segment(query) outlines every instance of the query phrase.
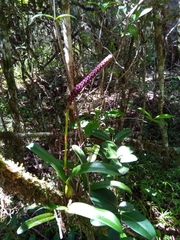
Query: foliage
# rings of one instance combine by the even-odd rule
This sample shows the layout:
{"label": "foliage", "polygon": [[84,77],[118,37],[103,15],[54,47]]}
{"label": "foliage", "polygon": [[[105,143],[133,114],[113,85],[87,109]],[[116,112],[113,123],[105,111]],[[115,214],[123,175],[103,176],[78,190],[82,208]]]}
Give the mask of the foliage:
{"label": "foliage", "polygon": [[[124,207],[129,204],[127,201],[123,207],[121,202],[119,206],[117,200],[120,196],[120,192],[109,190],[114,188],[131,193],[131,190],[123,183],[119,181],[121,178],[121,172],[125,165],[138,159],[131,152],[128,147],[122,146],[118,148],[114,141],[106,140],[101,143],[99,152],[97,152],[97,157],[99,160],[85,157],[85,154],[82,149],[77,146],[73,146],[73,149],[80,160],[80,164],[68,169],[69,175],[66,175],[66,172],[62,169],[61,161],[54,158],[42,148],[36,144],[32,144],[28,145],[28,148],[35,153],[45,161],[51,164],[51,165],[56,171],[58,175],[65,183],[64,190],[66,198],[73,198],[69,202],[67,206],[53,206],[53,210],[63,210],[70,214],[76,214],[91,219],[91,224],[95,226],[102,226],[106,225],[113,229],[120,234],[122,234],[122,221],[136,232],[148,239],[152,239],[155,238],[155,231],[153,227],[147,219],[131,206],[131,209]],[[28,220],[18,228],[17,233],[20,234],[33,227],[43,223],[54,219],[55,217],[54,213],[48,212]],[[79,202],[74,202],[73,200],[74,190],[71,184],[75,181],[75,177],[76,175],[81,182],[81,188],[83,184],[84,193],[82,194]],[[123,130],[114,136],[117,142],[130,134],[129,129]],[[104,140],[104,136],[110,140],[110,136],[103,131],[98,129],[93,131],[92,134],[99,137]],[[96,173],[100,176],[100,180],[90,180],[90,174]],[[92,202],[93,206],[83,202]],[[120,239],[120,236],[116,239]]]}
{"label": "foliage", "polygon": [[[136,238],[136,233],[127,230],[125,222],[133,229],[149,237],[144,225],[137,225],[136,218],[130,222],[132,212],[142,219],[140,212],[156,225],[158,239],[167,239],[171,234],[168,228],[176,228],[173,238],[177,236],[179,224],[179,165],[180,161],[179,146],[180,141],[179,116],[179,94],[178,43],[178,6],[173,7],[176,1],[112,1],[104,0],[98,1],[67,1],[71,10],[70,14],[64,11],[63,1],[1,0],[0,5],[0,23],[1,27],[0,40],[1,45],[0,56],[1,67],[0,72],[1,81],[0,86],[0,127],[1,153],[8,159],[23,162],[26,170],[46,180],[51,181],[63,191],[64,206],[45,207],[41,213],[39,205],[29,216],[28,212],[12,215],[0,223],[0,238],[5,239],[23,239],[27,238],[34,239],[59,239],[56,224],[64,220],[67,227],[67,233],[63,235],[68,239],[75,239],[77,234],[83,238],[84,232],[88,232],[85,225],[90,226],[88,220],[79,216],[74,207],[81,203],[82,209],[91,209],[95,219],[91,218],[91,224],[98,225],[108,224],[97,228],[92,227],[93,231],[100,231],[101,239]],[[58,39],[58,29],[63,29],[66,18],[71,20],[72,27],[69,34],[72,38],[73,74],[70,74],[75,86],[83,79],[91,69],[109,54],[113,59],[93,80],[90,84],[86,85],[70,109],[70,137],[65,148],[68,154],[64,154],[63,134],[65,121],[69,120],[69,116],[64,117],[68,83],[68,70],[64,60],[67,39],[62,36]],[[28,231],[28,237],[25,232],[16,236],[16,228],[22,222],[41,216],[41,214],[51,214],[44,216],[54,217],[51,221]],[[116,215],[117,219],[112,217],[110,222],[106,217],[102,222],[98,221],[102,208]],[[35,143],[27,145],[36,155],[21,150],[32,140],[42,145],[48,152]],[[119,229],[118,220],[123,227],[120,234],[112,228]],[[20,141],[12,140],[12,134],[16,134]],[[72,198],[73,203],[68,205],[68,198]],[[134,155],[131,148],[126,146],[132,146],[136,154]],[[31,133],[37,133],[37,137],[32,137]],[[67,210],[74,211],[73,217]],[[55,170],[56,176],[52,170],[50,164]],[[102,198],[104,192],[107,198]],[[53,24],[57,24],[55,31]],[[107,202],[108,198],[113,201]],[[14,200],[15,205],[19,204]],[[39,133],[44,135],[40,137]]]}
{"label": "foliage", "polygon": [[[179,213],[176,213],[180,203],[178,198],[180,187],[179,181],[177,181],[178,176],[180,171],[179,167],[172,167],[167,171],[162,171],[159,165],[158,161],[155,157],[144,152],[139,155],[139,164],[134,166],[133,170],[128,173],[127,179],[130,179],[127,182],[131,187],[134,197],[135,208],[143,210],[143,213],[151,218],[152,218],[152,214],[156,222],[156,226],[164,229],[169,228],[174,228],[175,226],[179,226]],[[137,169],[141,169],[137,175]],[[135,199],[140,200],[136,202]],[[151,184],[148,183],[151,182]]]}

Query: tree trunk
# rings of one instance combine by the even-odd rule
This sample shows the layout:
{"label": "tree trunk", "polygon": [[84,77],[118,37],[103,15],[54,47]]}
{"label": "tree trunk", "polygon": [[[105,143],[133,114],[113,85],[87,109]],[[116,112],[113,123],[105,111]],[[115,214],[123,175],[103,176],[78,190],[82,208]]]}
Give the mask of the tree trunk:
{"label": "tree trunk", "polygon": [[166,63],[166,67],[169,68],[173,67],[177,62],[179,57],[178,54],[178,22],[179,0],[169,0],[169,1],[166,7],[165,6],[164,14],[163,14],[166,21],[164,28],[164,32],[165,46]]}
{"label": "tree trunk", "polygon": [[19,132],[21,131],[20,120],[20,116],[18,106],[17,92],[16,83],[14,77],[14,72],[12,58],[12,54],[11,50],[12,50],[9,38],[8,22],[7,21],[8,17],[6,14],[5,10],[4,10],[6,6],[4,1],[2,1],[0,5],[0,41],[2,57],[1,60],[2,69],[7,83],[8,89],[9,98],[8,101],[11,113],[11,115],[13,119],[14,128],[13,130]]}
{"label": "tree trunk", "polygon": [[[71,92],[74,87],[75,83],[74,82],[74,65],[72,44],[72,39],[71,34],[72,36],[71,25],[71,18],[72,17],[68,16],[62,19],[62,31],[64,42],[64,52],[67,69],[68,81],[68,86]],[[61,1],[62,6],[62,10],[63,14],[70,14],[70,1],[68,0],[65,0]]]}
{"label": "tree trunk", "polygon": [[[158,9],[154,6],[153,12],[154,16],[154,36],[155,44],[157,59],[157,74],[159,85],[159,96],[158,111],[158,115],[163,114],[164,100],[164,64],[165,60],[163,51],[164,41],[163,42],[162,28],[161,15],[159,9]],[[169,163],[168,148],[168,140],[167,129],[165,124],[159,124],[160,128],[162,137],[162,143],[165,150],[167,154],[167,156],[165,156],[165,163],[164,167],[167,167]]]}

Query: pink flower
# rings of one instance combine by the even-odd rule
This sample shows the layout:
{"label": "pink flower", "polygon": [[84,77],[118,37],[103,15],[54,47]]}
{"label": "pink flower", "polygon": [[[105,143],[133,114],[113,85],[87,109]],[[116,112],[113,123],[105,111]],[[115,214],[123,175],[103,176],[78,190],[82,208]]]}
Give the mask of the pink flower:
{"label": "pink flower", "polygon": [[97,65],[97,67],[87,76],[78,84],[77,84],[71,92],[71,93],[68,98],[67,101],[70,105],[72,102],[78,95],[81,91],[97,74],[98,73],[99,73],[101,69],[105,67],[113,58],[113,55],[111,54],[109,55]]}

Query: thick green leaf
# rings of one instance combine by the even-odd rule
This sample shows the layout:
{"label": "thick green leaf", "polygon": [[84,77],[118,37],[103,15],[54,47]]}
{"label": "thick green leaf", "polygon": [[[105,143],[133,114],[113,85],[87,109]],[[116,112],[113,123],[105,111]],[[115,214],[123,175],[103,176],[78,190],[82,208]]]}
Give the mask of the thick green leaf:
{"label": "thick green leaf", "polygon": [[146,116],[146,118],[147,116],[149,120],[152,120],[153,119],[151,115],[144,109],[140,107],[138,109],[143,112]]}
{"label": "thick green leaf", "polygon": [[128,155],[133,153],[133,150],[128,146],[120,146],[118,149],[118,157],[125,156],[123,155]]}
{"label": "thick green leaf", "polygon": [[77,202],[73,202],[68,208],[67,212],[71,214],[75,214],[91,219],[96,220],[105,224],[120,233],[122,232],[122,227],[120,222],[116,216],[111,212],[107,210],[97,208],[89,205],[85,203]]}
{"label": "thick green leaf", "polygon": [[[75,152],[81,163],[87,163],[87,159],[84,152],[83,151],[79,146],[75,145],[73,145],[72,148],[74,152]],[[87,176],[86,178],[85,174],[82,174],[82,179],[84,186],[85,189],[89,188],[88,187]]]}
{"label": "thick green leaf", "polygon": [[61,210],[59,211],[66,210],[69,208],[65,206],[58,206],[57,205],[56,210]]}
{"label": "thick green leaf", "polygon": [[82,149],[78,146],[76,145],[72,145],[72,148],[75,153],[79,159],[81,163],[86,163],[87,161],[85,154]]}
{"label": "thick green leaf", "polygon": [[155,229],[154,228],[150,222],[141,214],[138,211],[134,210],[135,211],[131,211],[122,213],[122,219],[125,224],[131,228],[131,229],[139,234],[144,237],[150,240],[155,239],[156,235]]}
{"label": "thick green leaf", "polygon": [[111,141],[104,141],[101,145],[101,152],[104,156],[105,157],[108,159],[114,159],[118,158],[117,153],[117,148],[116,144],[115,144]]}
{"label": "thick green leaf", "polygon": [[43,214],[42,214],[33,218],[30,219],[24,222],[17,230],[17,234],[21,234],[31,228],[39,225],[46,222],[50,221],[54,219],[54,214],[52,213],[45,213]]}
{"label": "thick green leaf", "polygon": [[118,232],[111,228],[109,228],[107,232],[108,234],[108,239],[106,240],[119,240],[124,236],[125,238],[126,234],[122,232],[122,233],[119,234]]}
{"label": "thick green leaf", "polygon": [[90,222],[93,226],[98,227],[104,226],[107,225],[101,222],[96,220],[90,219]]}
{"label": "thick green leaf", "polygon": [[137,157],[133,154],[131,153],[133,152],[130,148],[125,146],[122,146],[118,148],[117,152],[118,158],[119,158],[121,163],[127,163],[137,161]]}
{"label": "thick green leaf", "polygon": [[161,119],[168,118],[172,118],[172,115],[168,114],[161,114],[157,116],[153,119]]}
{"label": "thick green leaf", "polygon": [[99,129],[95,129],[97,130],[93,130],[91,134],[91,136],[93,136],[103,140],[110,140],[110,136],[103,131]]}
{"label": "thick green leaf", "polygon": [[120,162],[123,163],[128,163],[132,162],[137,161],[137,157],[133,154],[129,154],[131,155],[128,155],[121,157]]}
{"label": "thick green leaf", "polygon": [[130,166],[129,168],[129,165],[125,164],[128,166],[123,166],[120,168],[118,170],[121,175],[125,175],[129,170]]}
{"label": "thick green leaf", "polygon": [[147,115],[144,116],[148,119],[148,120],[153,121],[152,117]]}
{"label": "thick green leaf", "polygon": [[119,239],[123,240],[137,240],[135,238],[129,237],[126,237],[122,238]]}
{"label": "thick green leaf", "polygon": [[112,159],[114,160],[109,163],[112,165],[119,171],[120,175],[124,175],[128,172],[130,167],[127,163],[123,164],[118,160],[120,159]]}
{"label": "thick green leaf", "polygon": [[100,189],[94,190],[90,192],[90,198],[94,205],[97,207],[108,210],[114,213],[118,212],[117,211],[117,199],[113,192],[110,190],[106,188],[102,188]]}
{"label": "thick green leaf", "polygon": [[152,9],[152,7],[148,8],[147,8],[143,10],[140,14],[138,18],[139,18],[145,15],[151,11]]}
{"label": "thick green leaf", "polygon": [[110,110],[112,111],[107,111],[105,114],[105,118],[113,118],[123,116],[125,116],[125,113],[124,113],[119,110]]}
{"label": "thick green leaf", "polygon": [[163,120],[157,119],[153,119],[152,121],[158,124],[164,125],[168,125],[166,124],[168,123]]}
{"label": "thick green leaf", "polygon": [[119,205],[120,210],[123,211],[131,211],[135,210],[133,205],[130,203],[126,201],[122,201]]}
{"label": "thick green leaf", "polygon": [[96,144],[91,148],[92,153],[91,151],[91,153],[88,157],[87,160],[88,162],[92,162],[96,161],[100,148],[100,146]]}
{"label": "thick green leaf", "polygon": [[90,189],[93,190],[101,188],[106,188],[110,187],[113,188],[111,187],[117,188],[121,190],[123,190],[131,194],[132,194],[132,192],[130,188],[123,183],[122,183],[118,181],[112,180],[108,180],[106,181],[102,181],[93,183],[90,185]]}
{"label": "thick green leaf", "polygon": [[90,120],[84,128],[84,130],[86,137],[90,137],[92,133],[92,131],[98,128],[99,126],[99,122],[96,120],[92,120],[91,122]]}
{"label": "thick green leaf", "polygon": [[122,130],[115,135],[114,140],[115,142],[120,141],[124,139],[129,136],[132,132],[130,129],[124,129]]}
{"label": "thick green leaf", "polygon": [[74,168],[73,168],[72,172],[69,177],[70,178],[76,175],[79,175],[83,173],[94,172],[108,174],[115,175],[119,175],[119,173],[117,169],[113,166],[109,164],[105,163],[97,162],[93,162],[91,163],[86,163],[79,165]]}
{"label": "thick green leaf", "polygon": [[40,157],[41,159],[47,163],[48,163],[56,170],[57,174],[60,178],[62,180],[65,182],[66,180],[66,178],[64,170],[62,164],[61,165],[60,160],[57,159],[43,148],[37,144],[35,143],[31,143],[26,147],[29,149],[34,153]]}

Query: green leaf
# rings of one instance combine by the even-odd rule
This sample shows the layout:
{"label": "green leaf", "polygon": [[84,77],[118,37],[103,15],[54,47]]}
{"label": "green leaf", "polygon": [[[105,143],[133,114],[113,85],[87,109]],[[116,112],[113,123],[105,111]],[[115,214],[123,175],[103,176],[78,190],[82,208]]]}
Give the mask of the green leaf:
{"label": "green leaf", "polygon": [[90,137],[90,135],[91,135],[93,130],[97,129],[99,126],[99,122],[96,120],[91,120],[93,121],[89,121],[88,123],[84,128],[84,130],[86,137]]}
{"label": "green leaf", "polygon": [[124,129],[119,132],[114,136],[114,140],[115,142],[120,141],[124,139],[129,136],[132,132],[130,129]]}
{"label": "green leaf", "polygon": [[107,210],[97,208],[89,205],[85,203],[77,202],[73,202],[68,208],[67,212],[71,214],[75,214],[91,219],[96,220],[105,224],[120,233],[122,232],[122,227],[120,222],[116,216],[111,212]]}
{"label": "green leaf", "polygon": [[114,188],[112,187],[117,188],[119,188],[117,189],[123,190],[131,194],[132,194],[132,192],[130,188],[123,183],[119,182],[120,181],[110,180],[105,180],[107,181],[102,181],[93,183],[90,185],[90,189],[93,190],[101,188],[109,188],[107,187]]}
{"label": "green leaf", "polygon": [[26,147],[29,149],[47,163],[48,163],[56,170],[57,174],[60,178],[61,180],[65,182],[66,180],[65,171],[64,173],[63,165],[59,162],[62,160],[57,159],[48,152],[43,148],[42,147],[35,143],[31,143]]}
{"label": "green leaf", "polygon": [[[87,159],[83,151],[80,147],[76,145],[72,145],[72,148],[74,152],[75,152],[81,163],[87,163]],[[82,175],[82,181],[84,185],[84,188],[87,189],[88,185],[87,178],[83,173]]]}
{"label": "green leaf", "polygon": [[137,36],[138,38],[138,28],[134,25],[130,24],[128,27],[127,32],[131,35],[136,38]]}
{"label": "green leaf", "polygon": [[168,125],[166,124],[168,123],[162,120],[160,120],[156,119],[158,120],[154,119],[152,121],[158,124],[164,125]]}
{"label": "green leaf", "polygon": [[78,146],[76,145],[72,145],[72,148],[75,153],[79,159],[81,163],[86,163],[87,161],[85,154],[82,149]]}
{"label": "green leaf", "polygon": [[138,18],[139,18],[145,15],[151,11],[152,9],[152,7],[148,8],[147,8],[143,10],[140,14]]}
{"label": "green leaf", "polygon": [[103,223],[93,219],[90,219],[90,222],[93,226],[98,227],[105,226],[107,225]]}
{"label": "green leaf", "polygon": [[126,237],[122,238],[119,239],[123,240],[136,240],[136,238],[129,237]]}
{"label": "green leaf", "polygon": [[103,140],[111,140],[109,135],[107,134],[103,131],[98,129],[94,130],[93,130],[91,134],[91,136],[93,136]]}
{"label": "green leaf", "polygon": [[38,17],[46,17],[50,19],[54,19],[54,17],[48,14],[39,13],[39,14],[34,15],[30,20],[29,25],[33,23],[34,20]]}
{"label": "green leaf", "polygon": [[126,212],[129,211],[133,211],[134,210],[134,206],[130,203],[126,201],[122,201],[119,205],[120,210],[125,212],[126,210]]}
{"label": "green leaf", "polygon": [[91,153],[88,157],[87,160],[88,162],[92,162],[96,161],[98,153],[99,153],[100,147],[99,145],[95,144],[91,149],[92,152]]}
{"label": "green leaf", "polygon": [[118,169],[118,170],[121,175],[125,175],[129,170],[130,167],[126,164],[128,166],[123,166],[122,164],[122,167]]}
{"label": "green leaf", "polygon": [[73,15],[69,14],[62,14],[58,16],[57,16],[55,20],[59,22],[60,19],[67,17],[71,17],[76,19]]}
{"label": "green leaf", "polygon": [[64,206],[58,206],[57,205],[56,210],[60,210],[60,211],[64,210],[67,211],[68,207]]}
{"label": "green leaf", "polygon": [[172,118],[172,115],[168,114],[161,114],[157,116],[153,119],[161,119],[168,118]]}
{"label": "green leaf", "polygon": [[43,214],[42,214],[33,218],[30,219],[24,222],[17,230],[17,234],[21,234],[31,228],[39,225],[46,222],[50,221],[54,219],[54,214],[52,213],[45,213]]}
{"label": "green leaf", "polygon": [[146,118],[147,116],[149,120],[152,120],[153,119],[151,115],[144,109],[140,107],[138,109],[143,112],[146,116]]}
{"label": "green leaf", "polygon": [[57,21],[58,23],[60,19],[66,17],[70,17],[75,18],[75,17],[69,14],[62,14],[55,18],[57,19],[54,19],[54,17],[52,15],[40,13],[35,15],[30,19],[29,25],[31,25],[36,18],[39,17],[47,17],[47,18]]}
{"label": "green leaf", "polygon": [[101,145],[101,153],[108,159],[116,159],[118,157],[117,154],[117,148],[116,144],[115,144],[111,141],[104,141]]}
{"label": "green leaf", "polygon": [[156,233],[154,228],[150,222],[141,214],[138,211],[134,210],[135,211],[131,211],[122,213],[122,219],[125,224],[131,228],[131,229],[139,234],[144,237],[150,240],[154,239],[156,237]]}
{"label": "green leaf", "polygon": [[26,5],[30,2],[27,0],[18,0],[18,3],[21,5]]}
{"label": "green leaf", "polygon": [[125,146],[122,146],[118,148],[117,153],[119,159],[120,157],[120,162],[123,163],[127,163],[137,161],[137,157],[133,154],[131,153],[133,152],[130,148]]}
{"label": "green leaf", "polygon": [[114,5],[119,5],[121,4],[115,1],[113,2],[110,1],[101,5],[101,10],[104,11],[109,7],[110,7]]}
{"label": "green leaf", "polygon": [[123,164],[118,160],[120,159],[112,159],[114,160],[109,163],[112,165],[119,171],[120,175],[124,175],[128,172],[130,167],[129,166],[127,163]]}
{"label": "green leaf", "polygon": [[117,175],[119,174],[118,170],[113,166],[109,164],[105,163],[97,162],[93,162],[91,163],[86,163],[79,165],[74,168],[73,168],[72,172],[69,177],[70,178],[76,175],[79,175],[83,173],[94,172],[102,173],[106,174]]}
{"label": "green leaf", "polygon": [[85,4],[91,5],[95,5],[99,6],[100,5],[96,2],[92,2],[90,1]]}
{"label": "green leaf", "polygon": [[106,111],[105,116],[105,118],[113,118],[123,116],[125,116],[125,113],[124,113],[119,110],[113,110],[109,111]]}
{"label": "green leaf", "polygon": [[102,189],[97,189],[90,192],[90,198],[94,205],[97,207],[108,210],[114,213],[117,213],[117,199],[113,192],[110,190],[106,188],[100,188]]}

